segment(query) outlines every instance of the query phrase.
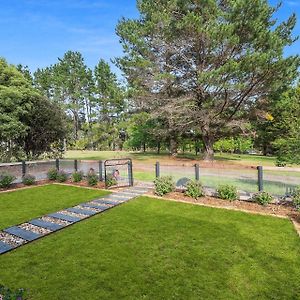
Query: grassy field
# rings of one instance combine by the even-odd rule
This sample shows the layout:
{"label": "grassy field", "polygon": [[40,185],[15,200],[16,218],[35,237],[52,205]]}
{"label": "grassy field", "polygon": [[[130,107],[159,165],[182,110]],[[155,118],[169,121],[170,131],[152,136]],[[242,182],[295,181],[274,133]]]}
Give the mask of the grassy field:
{"label": "grassy field", "polygon": [[45,186],[35,187],[29,189],[21,190],[16,192],[0,193],[0,229],[1,229],[27,221],[33,218],[37,217],[69,207],[85,201],[93,199],[108,194],[104,191],[91,190],[74,187],[70,187],[59,185],[49,185]]}
{"label": "grassy field", "polygon": [[[288,220],[204,207],[140,197],[130,202],[56,233],[4,255],[0,256],[0,283],[13,288],[23,287],[28,291],[30,299],[39,300],[74,299],[78,300],[119,299],[268,299],[300,299],[299,279],[300,275],[300,241],[292,225]],[[32,189],[32,207],[38,201],[44,201],[35,193],[36,189]],[[15,192],[15,202],[20,201],[23,192]],[[4,208],[3,216],[9,214],[11,210]],[[54,202],[57,196],[55,193],[51,193]],[[77,199],[66,194],[64,198]],[[28,210],[28,219],[33,215]],[[88,195],[88,190],[82,190]]]}
{"label": "grassy field", "polygon": [[[187,161],[200,160],[203,158],[190,153],[182,154],[178,154],[177,158],[170,157],[168,153],[159,154],[159,155],[153,152],[145,152],[147,153],[139,152],[117,151],[82,151],[72,150],[65,153],[65,158],[70,159],[82,159],[101,160],[117,158],[123,158],[127,157],[131,158],[137,162],[142,162],[146,164],[152,164],[158,161]],[[216,153],[215,156],[215,160],[227,164],[232,164],[253,165],[274,166],[276,159],[273,157],[268,157],[256,155],[247,155],[243,154],[239,155],[238,154]]]}

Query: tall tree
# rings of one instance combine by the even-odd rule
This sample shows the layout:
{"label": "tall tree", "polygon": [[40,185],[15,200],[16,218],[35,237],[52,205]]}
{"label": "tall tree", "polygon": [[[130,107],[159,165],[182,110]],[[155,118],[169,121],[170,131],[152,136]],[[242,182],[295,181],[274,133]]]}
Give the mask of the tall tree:
{"label": "tall tree", "polygon": [[283,49],[294,42],[292,32],[296,22],[295,14],[285,22],[277,24],[273,16],[278,8],[270,7],[267,0],[212,0],[208,1],[196,0],[157,0],[154,6],[152,0],[138,0],[140,15],[138,20],[122,19],[116,28],[124,49],[125,55],[117,60],[117,64],[125,74],[129,83],[140,91],[138,102],[146,109],[153,112],[158,111],[168,118],[171,129],[184,132],[190,129],[199,130],[205,147],[205,159],[213,159],[213,143],[234,129],[240,129],[248,118],[250,110],[255,107],[257,101],[293,81],[296,76],[299,63],[299,56],[283,57]]}

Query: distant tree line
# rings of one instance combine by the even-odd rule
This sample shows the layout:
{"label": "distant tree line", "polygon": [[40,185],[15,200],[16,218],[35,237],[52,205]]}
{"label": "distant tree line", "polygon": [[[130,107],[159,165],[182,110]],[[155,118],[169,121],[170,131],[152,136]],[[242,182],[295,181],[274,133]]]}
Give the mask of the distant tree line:
{"label": "distant tree line", "polygon": [[9,65],[4,59],[0,60],[0,153],[2,161],[18,160],[25,157],[30,158],[56,156],[66,149],[120,150],[125,149],[143,151],[169,151],[171,155],[176,155],[178,151],[200,153],[208,160],[213,159],[214,151],[239,153],[258,151],[266,155],[277,155],[280,164],[300,163],[300,88],[297,84],[300,61],[299,56],[284,56],[284,49],[295,41],[293,35],[296,19],[294,14],[286,21],[278,24],[273,15],[280,7],[271,7],[266,0],[249,1],[245,0],[216,1],[174,0],[158,0],[154,6],[152,0],[141,0],[137,2],[140,15],[138,19],[121,19],[116,29],[125,54],[113,61],[120,68],[126,81],[120,82],[108,63],[101,59],[93,69],[88,68],[81,53],[69,51],[53,65],[35,71],[32,75],[27,67]]}

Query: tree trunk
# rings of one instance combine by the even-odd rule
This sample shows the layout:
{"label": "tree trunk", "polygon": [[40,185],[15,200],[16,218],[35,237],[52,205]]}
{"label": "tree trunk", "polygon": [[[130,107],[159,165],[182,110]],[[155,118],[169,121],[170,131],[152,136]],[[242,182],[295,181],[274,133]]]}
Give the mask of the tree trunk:
{"label": "tree trunk", "polygon": [[204,134],[202,137],[202,138],[204,145],[205,149],[204,154],[204,160],[207,161],[212,161],[214,158],[213,141],[212,137],[208,134]]}
{"label": "tree trunk", "polygon": [[145,154],[146,150],[146,143],[143,143],[143,151]]}
{"label": "tree trunk", "polygon": [[178,152],[178,144],[176,138],[172,137],[171,136],[170,143],[170,153],[172,156],[176,156]]}
{"label": "tree trunk", "polygon": [[158,141],[157,146],[157,154],[160,154],[161,143]]}

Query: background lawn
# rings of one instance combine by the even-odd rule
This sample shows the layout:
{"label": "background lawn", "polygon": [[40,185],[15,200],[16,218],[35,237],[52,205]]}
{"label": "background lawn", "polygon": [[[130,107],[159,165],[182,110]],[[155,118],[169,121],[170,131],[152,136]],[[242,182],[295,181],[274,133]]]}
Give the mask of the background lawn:
{"label": "background lawn", "polygon": [[77,299],[152,299],[296,299],[300,299],[300,240],[291,223],[287,220],[270,217],[259,216],[219,209],[202,207],[141,197],[137,199],[96,216],[0,257],[0,282],[12,288],[23,287],[29,291],[30,299]]}
{"label": "background lawn", "polygon": [[41,186],[23,190],[4,193],[0,193],[0,229],[1,229],[27,221],[31,219],[75,205],[86,201],[92,199],[108,194],[108,192],[67,186],[58,185],[54,185]]}

